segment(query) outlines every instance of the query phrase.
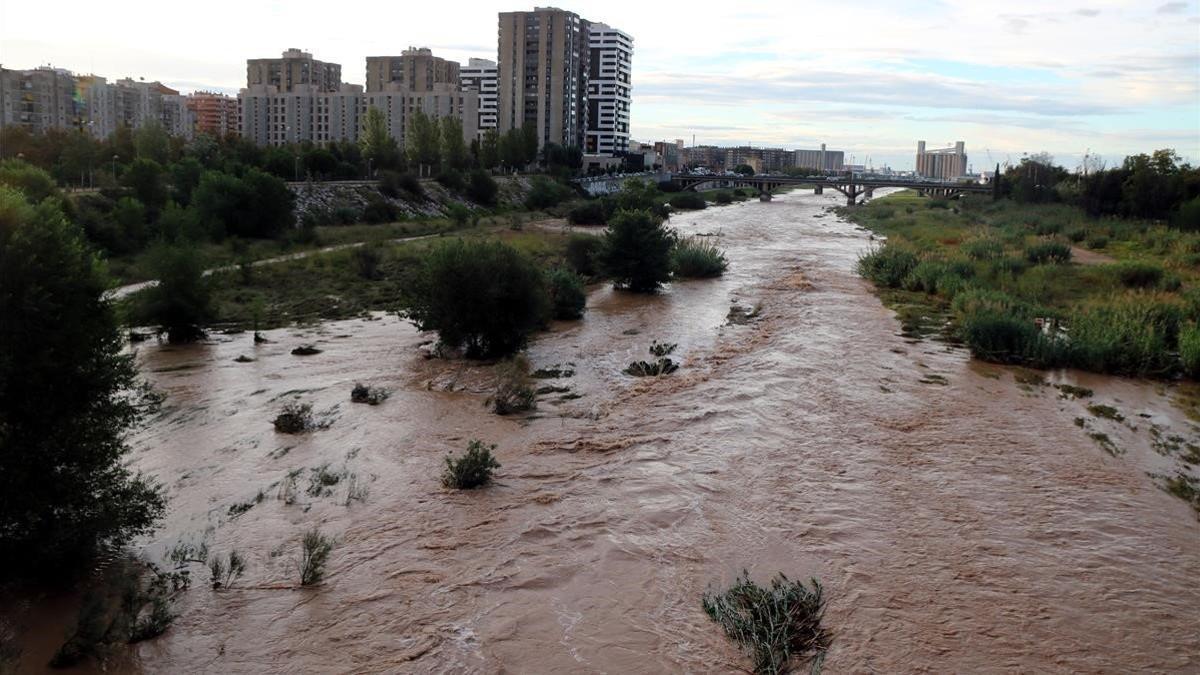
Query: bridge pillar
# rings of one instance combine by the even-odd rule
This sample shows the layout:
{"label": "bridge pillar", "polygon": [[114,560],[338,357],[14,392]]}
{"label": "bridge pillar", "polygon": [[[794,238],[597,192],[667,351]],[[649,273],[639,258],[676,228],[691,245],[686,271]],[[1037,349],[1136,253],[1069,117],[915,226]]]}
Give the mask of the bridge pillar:
{"label": "bridge pillar", "polygon": [[873,197],[873,188],[868,187],[865,191],[865,199],[869,199]]}
{"label": "bridge pillar", "polygon": [[823,187],[825,186],[820,185],[816,185],[814,188],[814,195],[822,195],[823,193]]}
{"label": "bridge pillar", "polygon": [[847,196],[847,206],[852,207],[856,205],[857,193],[849,193]]}

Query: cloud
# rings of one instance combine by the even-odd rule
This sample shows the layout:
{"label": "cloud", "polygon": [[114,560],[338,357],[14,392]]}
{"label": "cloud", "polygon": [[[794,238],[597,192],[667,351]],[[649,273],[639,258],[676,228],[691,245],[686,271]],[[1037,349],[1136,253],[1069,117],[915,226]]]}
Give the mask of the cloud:
{"label": "cloud", "polygon": [[1100,15],[1100,10],[1091,8],[1081,8],[1074,11],[1074,14],[1090,18],[1093,18]]}
{"label": "cloud", "polygon": [[1188,7],[1187,3],[1183,2],[1169,2],[1160,6],[1155,12],[1159,14],[1177,14],[1184,13]]}

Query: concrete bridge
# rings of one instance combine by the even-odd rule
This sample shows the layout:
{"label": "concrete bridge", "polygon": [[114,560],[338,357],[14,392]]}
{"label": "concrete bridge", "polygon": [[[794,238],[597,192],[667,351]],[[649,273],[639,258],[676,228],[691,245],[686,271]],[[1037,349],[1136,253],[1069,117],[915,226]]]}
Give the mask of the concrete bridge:
{"label": "concrete bridge", "polygon": [[924,196],[955,197],[965,193],[991,193],[995,199],[998,185],[919,179],[863,178],[849,174],[832,177],[818,176],[812,177],[769,175],[747,176],[712,176],[684,174],[671,174],[669,180],[686,192],[728,187],[753,187],[767,193],[782,187],[802,186],[814,189],[815,194],[822,194],[826,187],[836,190],[846,196],[849,207],[856,204],[861,196],[864,200],[873,197],[874,189],[887,187],[912,189]]}

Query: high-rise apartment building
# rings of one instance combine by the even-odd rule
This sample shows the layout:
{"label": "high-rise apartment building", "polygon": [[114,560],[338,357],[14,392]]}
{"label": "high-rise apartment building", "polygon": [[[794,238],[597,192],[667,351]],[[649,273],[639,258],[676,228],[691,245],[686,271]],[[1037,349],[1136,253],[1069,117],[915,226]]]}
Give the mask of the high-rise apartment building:
{"label": "high-rise apartment building", "polygon": [[252,59],[247,61],[247,89],[259,86],[270,86],[281,92],[290,92],[299,87],[315,87],[317,91],[330,92],[337,91],[341,84],[341,64],[323,62],[313,58],[312,54],[293,48],[283,52],[281,58]]}
{"label": "high-rise apartment building", "polygon": [[187,106],[194,116],[195,131],[217,137],[221,137],[238,134],[238,103],[237,98],[213,92],[196,91],[187,96]]}
{"label": "high-rise apartment building", "polygon": [[587,66],[589,58],[588,22],[572,12],[550,7],[540,7],[528,12],[503,12],[499,14],[498,63],[498,130],[502,133],[515,128],[534,127],[540,148],[548,143],[582,147],[587,116]]}
{"label": "high-rise apartment building", "polygon": [[408,48],[399,56],[384,56],[366,57],[366,89],[367,93],[384,91],[388,84],[399,84],[399,90],[410,92],[423,92],[440,90],[446,86],[457,87],[459,83],[460,63],[434,56],[429,48]]}
{"label": "high-rise apartment building", "polygon": [[631,63],[633,52],[633,39],[626,33],[602,23],[590,23],[588,27],[589,51],[587,90],[587,127],[583,150],[589,154],[615,155],[626,151],[629,140],[631,77]]}
{"label": "high-rise apartment building", "polygon": [[150,123],[160,124],[166,132],[172,135],[190,138],[194,132],[194,118],[187,105],[187,98],[178,91],[156,81],[152,82],[124,78],[112,84],[114,127],[124,126],[135,129]]}
{"label": "high-rise apartment building", "polygon": [[821,171],[841,171],[845,162],[844,151],[827,150],[825,144],[821,144],[820,150],[794,150],[793,167]]}
{"label": "high-rise apartment building", "polygon": [[967,156],[965,152],[965,143],[961,141],[955,143],[953,148],[926,150],[926,141],[918,141],[915,170],[918,176],[929,178],[946,179],[954,179],[964,176],[967,172]]}
{"label": "high-rise apartment building", "polygon": [[478,134],[480,138],[489,129],[496,129],[498,124],[498,70],[496,62],[487,59],[471,58],[466,66],[462,66],[460,70],[460,84],[463,92],[476,92],[479,98],[478,107]]}
{"label": "high-rise apartment building", "polygon": [[19,126],[32,133],[43,133],[48,130],[69,128],[85,124],[83,102],[77,98],[75,77],[68,71],[47,66],[29,70],[16,70],[0,68],[0,127]]}

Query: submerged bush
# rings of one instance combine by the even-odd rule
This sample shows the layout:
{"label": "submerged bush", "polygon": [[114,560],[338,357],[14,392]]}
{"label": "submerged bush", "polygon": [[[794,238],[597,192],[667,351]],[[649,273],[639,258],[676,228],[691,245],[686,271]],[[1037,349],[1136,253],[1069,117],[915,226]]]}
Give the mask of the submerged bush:
{"label": "submerged bush", "polygon": [[726,190],[721,190],[715,194],[715,202],[720,205],[726,205],[732,203],[734,199],[734,194]]}
{"label": "submerged bush", "polygon": [[787,672],[791,659],[815,655],[818,659],[828,645],[828,635],[821,625],[825,604],[821,584],[814,578],[809,586],[780,574],[772,580],[769,587],[760,586],[751,580],[744,570],[730,588],[720,592],[711,590],[702,597],[702,606],[706,614],[723,629],[726,635],[752,658],[754,673],[774,674]]}
{"label": "submerged bush", "polygon": [[367,386],[360,383],[356,383],[353,388],[351,394],[351,401],[355,403],[365,403],[371,405],[379,405],[389,397],[389,392],[383,389]]}
{"label": "submerged bush", "polygon": [[655,377],[671,373],[677,370],[679,366],[669,356],[677,347],[677,343],[661,343],[657,341],[653,341],[648,351],[654,360],[650,361],[641,360],[630,363],[624,370],[626,374],[638,377]]}
{"label": "submerged bush", "polygon": [[879,287],[892,288],[900,288],[908,276],[918,264],[917,256],[912,252],[892,244],[885,244],[881,247],[873,248],[859,257],[857,265],[858,273]]}
{"label": "submerged bush", "polygon": [[213,554],[209,559],[210,581],[212,589],[229,588],[235,580],[241,577],[245,570],[245,562],[240,553],[236,549],[230,551],[226,559]]}
{"label": "submerged bush", "polygon": [[529,372],[530,368],[528,361],[521,355],[495,366],[496,384],[494,395],[488,399],[487,403],[493,406],[495,414],[506,415],[536,409],[536,395]]}
{"label": "submerged bush", "polygon": [[305,432],[313,428],[312,408],[311,404],[301,404],[297,402],[289,402],[272,422],[276,432],[290,434],[297,434]]}
{"label": "submerged bush", "polygon": [[318,528],[313,528],[304,534],[301,544],[301,558],[296,562],[302,586],[310,586],[319,583],[325,576],[327,560],[333,546],[333,539],[322,535]]}
{"label": "submerged bush", "polygon": [[493,455],[496,445],[486,446],[480,440],[471,440],[466,451],[462,456],[456,458],[448,455],[445,459],[446,467],[441,481],[445,487],[456,489],[475,489],[486,485],[491,482],[494,470],[501,466]]}
{"label": "submerged bush", "polygon": [[695,237],[677,240],[672,251],[672,266],[675,276],[689,278],[708,278],[721,276],[728,267],[728,262],[723,252],[712,242],[706,239]]}
{"label": "submerged bush", "polygon": [[464,347],[468,358],[500,357],[514,353],[524,345],[529,334],[543,325],[548,314],[550,301],[542,271],[528,255],[502,242],[468,242],[453,240],[432,249],[406,289],[404,298],[405,314],[420,330],[436,330],[443,344],[453,347]]}
{"label": "submerged bush", "polygon": [[556,268],[548,274],[548,283],[551,305],[551,314],[554,319],[565,320],[574,320],[582,317],[586,306],[586,294],[583,281],[578,274],[571,270],[563,268]]}
{"label": "submerged bush", "polygon": [[1071,257],[1071,250],[1069,246],[1061,242],[1051,241],[1038,243],[1027,247],[1025,251],[1026,259],[1030,262],[1036,264],[1052,263],[1059,264],[1068,262]]}

